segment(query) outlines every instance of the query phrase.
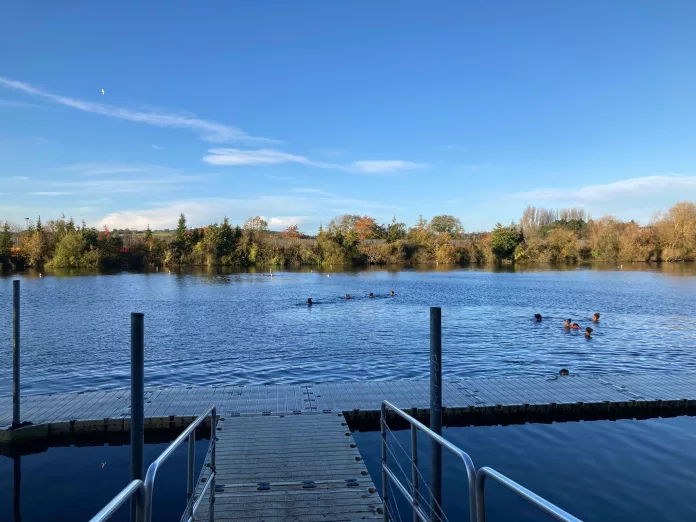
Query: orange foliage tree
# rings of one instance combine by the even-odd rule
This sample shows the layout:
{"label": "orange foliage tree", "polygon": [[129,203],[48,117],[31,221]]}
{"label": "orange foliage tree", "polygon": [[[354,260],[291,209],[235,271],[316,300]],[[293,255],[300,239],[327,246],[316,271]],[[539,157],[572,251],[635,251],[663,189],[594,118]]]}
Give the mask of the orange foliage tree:
{"label": "orange foliage tree", "polygon": [[378,229],[377,224],[374,218],[368,216],[364,216],[356,221],[355,226],[355,231],[357,235],[359,240],[376,239],[377,237],[377,231]]}

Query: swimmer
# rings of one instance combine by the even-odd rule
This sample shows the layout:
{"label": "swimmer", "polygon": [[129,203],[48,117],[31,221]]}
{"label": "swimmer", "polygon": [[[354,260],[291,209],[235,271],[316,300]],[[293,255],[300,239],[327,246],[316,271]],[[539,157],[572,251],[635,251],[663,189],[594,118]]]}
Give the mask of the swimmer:
{"label": "swimmer", "polygon": [[569,376],[569,370],[565,369],[561,369],[559,373],[560,376]]}
{"label": "swimmer", "polygon": [[308,298],[307,301],[307,306],[311,306],[313,305],[312,298]]}
{"label": "swimmer", "polygon": [[350,294],[345,294],[345,299],[351,299],[351,298]]}
{"label": "swimmer", "polygon": [[369,298],[374,298],[375,296],[374,297],[374,293],[371,292],[370,294],[369,292]]}
{"label": "swimmer", "polygon": [[391,290],[389,295],[393,297],[394,295],[395,297],[395,292],[392,290]]}
{"label": "swimmer", "polygon": [[596,312],[598,313],[593,314],[592,318],[592,322],[594,323],[598,323],[600,318],[600,313]]}
{"label": "swimmer", "polygon": [[585,336],[587,339],[591,339],[592,338],[591,335],[593,331],[594,330],[590,327],[586,327],[585,330]]}
{"label": "swimmer", "polygon": [[571,325],[571,323],[572,319],[565,319],[563,325],[565,329],[570,329]]}
{"label": "swimmer", "polygon": [[542,320],[542,318],[541,314],[540,314],[536,313],[538,314],[534,314],[534,319],[535,317],[536,322],[541,322]]}
{"label": "swimmer", "polygon": [[580,328],[579,324],[575,323],[574,322],[571,326],[571,328],[575,330]]}

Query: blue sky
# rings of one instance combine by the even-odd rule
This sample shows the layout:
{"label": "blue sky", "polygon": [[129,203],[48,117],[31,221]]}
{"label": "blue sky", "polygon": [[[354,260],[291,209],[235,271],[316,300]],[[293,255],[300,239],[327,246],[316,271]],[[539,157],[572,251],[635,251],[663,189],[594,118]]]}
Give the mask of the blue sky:
{"label": "blue sky", "polygon": [[0,219],[49,218],[65,214],[98,226],[172,228],[183,211],[193,226],[221,220],[226,214],[236,224],[253,215],[263,215],[275,230],[296,222],[307,232],[341,213],[367,214],[388,222],[393,215],[410,225],[421,215],[454,214],[470,232],[518,219],[527,204],[555,207],[580,204],[597,217],[606,213],[648,222],[654,212],[686,199],[696,200],[696,2],[604,1],[568,2],[530,0],[525,2],[323,2],[178,2],[6,3],[0,10],[0,111]]}

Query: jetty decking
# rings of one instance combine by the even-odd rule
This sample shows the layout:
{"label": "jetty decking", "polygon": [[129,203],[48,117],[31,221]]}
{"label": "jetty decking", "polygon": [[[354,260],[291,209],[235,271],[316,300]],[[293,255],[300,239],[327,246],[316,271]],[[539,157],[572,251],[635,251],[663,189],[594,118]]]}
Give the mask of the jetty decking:
{"label": "jetty decking", "polygon": [[[285,415],[254,415],[226,418],[218,423],[216,457],[216,489],[213,521],[240,520],[274,522],[290,520],[301,520],[306,522],[376,520],[383,518],[382,502],[372,481],[342,414],[291,414]],[[209,522],[209,488],[195,517],[196,522]],[[208,454],[196,490],[199,496],[210,475],[210,454]]]}
{"label": "jetty decking", "polygon": [[[504,379],[444,379],[443,384],[443,405],[445,418],[467,417],[466,422],[477,425],[483,416],[503,416],[523,413],[544,414],[543,420],[559,420],[570,412],[581,418],[602,418],[603,414],[638,411],[642,409],[672,414],[696,407],[696,372],[589,376],[508,378]],[[352,417],[364,415],[374,417],[378,415],[382,400],[386,399],[402,409],[425,412],[429,406],[429,382],[424,380],[355,382],[291,385],[145,388],[145,429],[184,426],[211,404],[216,404],[219,414],[226,417],[248,414],[343,412]],[[23,396],[21,420],[33,425],[16,430],[9,430],[12,418],[12,397],[0,397],[0,442],[30,438],[40,438],[62,433],[123,432],[129,430],[130,390],[115,390]]]}

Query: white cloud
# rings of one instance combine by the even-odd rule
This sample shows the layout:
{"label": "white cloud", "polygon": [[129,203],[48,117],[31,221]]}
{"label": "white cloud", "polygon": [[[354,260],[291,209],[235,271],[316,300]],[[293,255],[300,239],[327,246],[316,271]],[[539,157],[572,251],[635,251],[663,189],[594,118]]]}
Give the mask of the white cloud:
{"label": "white cloud", "polygon": [[0,182],[6,182],[23,181],[27,181],[31,178],[24,176],[11,176],[9,177],[4,177],[0,178]]}
{"label": "white cloud", "polygon": [[20,91],[29,95],[49,100],[55,103],[86,112],[160,127],[177,128],[185,128],[199,133],[202,139],[212,142],[232,142],[236,141],[249,142],[275,142],[266,138],[253,137],[236,127],[216,122],[193,117],[149,110],[139,111],[108,105],[103,103],[86,101],[54,94],[25,83],[0,77],[0,86],[9,89]]}
{"label": "white cloud", "polygon": [[154,144],[152,144],[151,147],[155,150],[163,150],[164,148],[164,147]]}
{"label": "white cloud", "polygon": [[312,194],[329,197],[337,197],[336,194],[331,193],[317,188],[293,188],[293,192],[297,193]]}
{"label": "white cloud", "polygon": [[388,173],[405,170],[424,168],[424,164],[401,160],[370,160],[356,161],[350,164],[340,164],[315,161],[303,156],[272,149],[262,149],[252,150],[232,148],[216,148],[208,150],[208,154],[202,158],[204,162],[214,165],[225,166],[256,165],[273,165],[289,163],[301,164],[318,168],[340,170],[348,172],[375,173]]}
{"label": "white cloud", "polygon": [[72,193],[73,192],[57,191],[38,191],[36,192],[28,192],[28,195],[41,196],[60,196],[71,195]]}
{"label": "white cloud", "polygon": [[208,154],[202,158],[204,162],[214,165],[236,166],[243,165],[273,165],[287,163],[296,163],[324,168],[331,168],[331,165],[319,162],[314,162],[305,157],[271,149],[246,150],[242,149],[226,148],[218,148],[208,150]]}
{"label": "white cloud", "polygon": [[362,161],[357,161],[352,163],[352,166],[359,171],[367,173],[389,173],[404,170],[410,170],[423,168],[427,165],[401,160],[364,160]]}
{"label": "white cloud", "polygon": [[275,216],[267,219],[268,224],[270,229],[275,230],[282,230],[292,225],[299,225],[308,220],[307,216]]}
{"label": "white cloud", "polygon": [[[618,198],[625,199],[630,197],[651,196],[661,193],[672,191],[696,191],[696,176],[679,176],[655,175],[622,180],[605,184],[589,185],[573,190],[557,188],[542,188],[517,194],[516,197],[532,202],[536,201],[545,202],[561,202],[572,201],[581,204],[591,204]],[[692,197],[692,195],[683,197]]]}

